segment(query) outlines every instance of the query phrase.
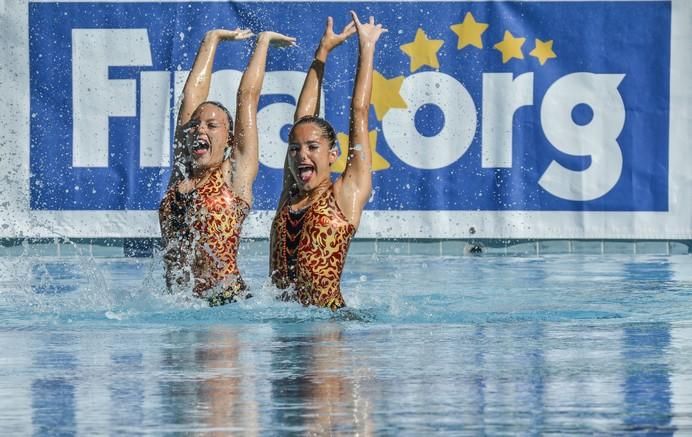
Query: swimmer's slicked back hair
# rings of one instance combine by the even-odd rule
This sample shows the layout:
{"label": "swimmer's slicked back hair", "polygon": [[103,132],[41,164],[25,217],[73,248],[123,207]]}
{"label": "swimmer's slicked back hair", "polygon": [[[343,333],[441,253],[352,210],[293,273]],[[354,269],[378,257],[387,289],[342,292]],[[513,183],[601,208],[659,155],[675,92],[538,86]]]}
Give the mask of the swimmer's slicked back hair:
{"label": "swimmer's slicked back hair", "polygon": [[300,117],[293,125],[289,134],[289,142],[293,135],[294,129],[299,125],[307,123],[312,123],[318,126],[321,132],[323,137],[327,139],[329,144],[329,148],[331,149],[336,147],[336,135],[335,131],[329,122],[324,119],[320,117],[311,115]]}
{"label": "swimmer's slicked back hair", "polygon": [[228,109],[221,103],[217,101],[203,101],[199,106],[205,105],[206,104],[210,104],[216,106],[222,110],[226,115],[228,120],[228,124],[229,128],[228,129],[229,137],[233,137],[233,117]]}

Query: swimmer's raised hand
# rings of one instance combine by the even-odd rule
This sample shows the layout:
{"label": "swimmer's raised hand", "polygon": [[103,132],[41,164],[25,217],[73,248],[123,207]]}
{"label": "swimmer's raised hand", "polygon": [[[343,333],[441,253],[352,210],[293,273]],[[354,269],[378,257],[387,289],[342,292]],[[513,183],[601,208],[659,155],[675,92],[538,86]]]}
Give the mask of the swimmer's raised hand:
{"label": "swimmer's raised hand", "polygon": [[258,34],[257,40],[258,42],[262,41],[266,41],[273,46],[280,47],[287,47],[294,46],[297,38],[287,36],[276,32],[270,31],[264,31]]}
{"label": "swimmer's raised hand", "polygon": [[320,59],[321,56],[326,56],[331,50],[344,42],[345,40],[356,32],[355,24],[352,20],[346,25],[340,33],[335,33],[333,29],[333,17],[328,17],[324,33],[320,41],[320,43],[316,52],[316,58]]}
{"label": "swimmer's raised hand", "polygon": [[381,23],[379,24],[375,24],[374,16],[370,16],[368,23],[361,23],[357,15],[354,11],[350,11],[356,28],[361,46],[376,43],[382,33],[387,32],[387,29],[383,28]]}
{"label": "swimmer's raised hand", "polygon": [[237,28],[233,30],[227,29],[214,29],[207,32],[206,37],[211,38],[217,39],[218,41],[233,40],[243,40],[251,38],[254,35],[250,29],[243,29]]}

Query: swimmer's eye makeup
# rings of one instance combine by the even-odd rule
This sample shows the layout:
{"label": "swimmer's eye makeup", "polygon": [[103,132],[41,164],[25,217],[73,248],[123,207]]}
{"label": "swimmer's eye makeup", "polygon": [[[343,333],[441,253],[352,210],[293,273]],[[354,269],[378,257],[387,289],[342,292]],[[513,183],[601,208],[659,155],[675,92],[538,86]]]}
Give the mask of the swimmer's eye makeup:
{"label": "swimmer's eye makeup", "polygon": [[[197,129],[202,125],[201,121],[197,119],[193,119],[183,126],[183,132],[189,133]],[[222,127],[222,123],[216,120],[212,120],[206,123],[206,129],[217,129]]]}
{"label": "swimmer's eye makeup", "polygon": [[[307,146],[310,151],[315,151],[319,150],[321,145],[318,141],[312,141],[307,143]],[[288,147],[288,152],[292,154],[293,154],[297,153],[300,148],[300,145],[295,143],[290,143]]]}

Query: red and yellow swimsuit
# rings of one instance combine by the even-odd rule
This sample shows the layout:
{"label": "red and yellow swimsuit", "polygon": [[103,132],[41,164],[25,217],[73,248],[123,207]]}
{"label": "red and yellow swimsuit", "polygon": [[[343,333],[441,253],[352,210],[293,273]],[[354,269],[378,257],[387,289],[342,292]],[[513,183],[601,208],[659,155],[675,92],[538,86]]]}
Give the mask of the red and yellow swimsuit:
{"label": "red and yellow swimsuit", "polygon": [[[164,247],[164,258],[166,266],[168,286],[189,284],[191,276],[193,283],[193,291],[198,297],[207,298],[212,306],[234,301],[247,288],[240,275],[236,262],[242,224],[248,214],[250,207],[246,201],[235,195],[225,183],[220,169],[215,169],[204,184],[191,193],[185,194],[179,193],[177,185],[172,187],[166,192],[159,209],[160,224]],[[216,289],[209,294],[211,288]]]}
{"label": "red and yellow swimsuit", "polygon": [[355,232],[355,226],[347,221],[337,204],[331,186],[303,211],[292,212],[288,201],[279,210],[272,224],[271,273],[273,283],[280,288],[294,287],[295,294],[285,294],[284,298],[297,300],[305,305],[313,305],[335,309],[345,306],[340,287],[341,276],[351,240]]}

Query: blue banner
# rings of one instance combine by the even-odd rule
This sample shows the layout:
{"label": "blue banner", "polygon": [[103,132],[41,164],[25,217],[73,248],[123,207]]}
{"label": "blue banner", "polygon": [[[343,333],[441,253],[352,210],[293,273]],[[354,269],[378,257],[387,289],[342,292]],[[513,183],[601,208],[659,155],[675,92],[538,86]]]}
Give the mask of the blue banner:
{"label": "blue banner", "polygon": [[[374,157],[374,193],[367,210],[402,211],[668,211],[671,26],[671,2],[377,2],[343,3],[313,2],[29,3],[30,118],[30,208],[34,210],[156,210],[168,181],[177,95],[205,31],[216,27],[273,30],[298,38],[298,48],[270,51],[259,117],[263,154],[255,189],[255,210],[274,210],[279,195],[285,142],[296,93],[329,15],[340,30],[354,8],[363,18],[372,15],[389,30],[378,42],[370,123]],[[330,55],[324,80],[325,117],[333,123],[342,145],[347,141],[348,111],[357,55],[357,43],[354,37]],[[214,85],[230,104],[251,50],[251,44],[235,42],[221,45],[216,56]]]}

